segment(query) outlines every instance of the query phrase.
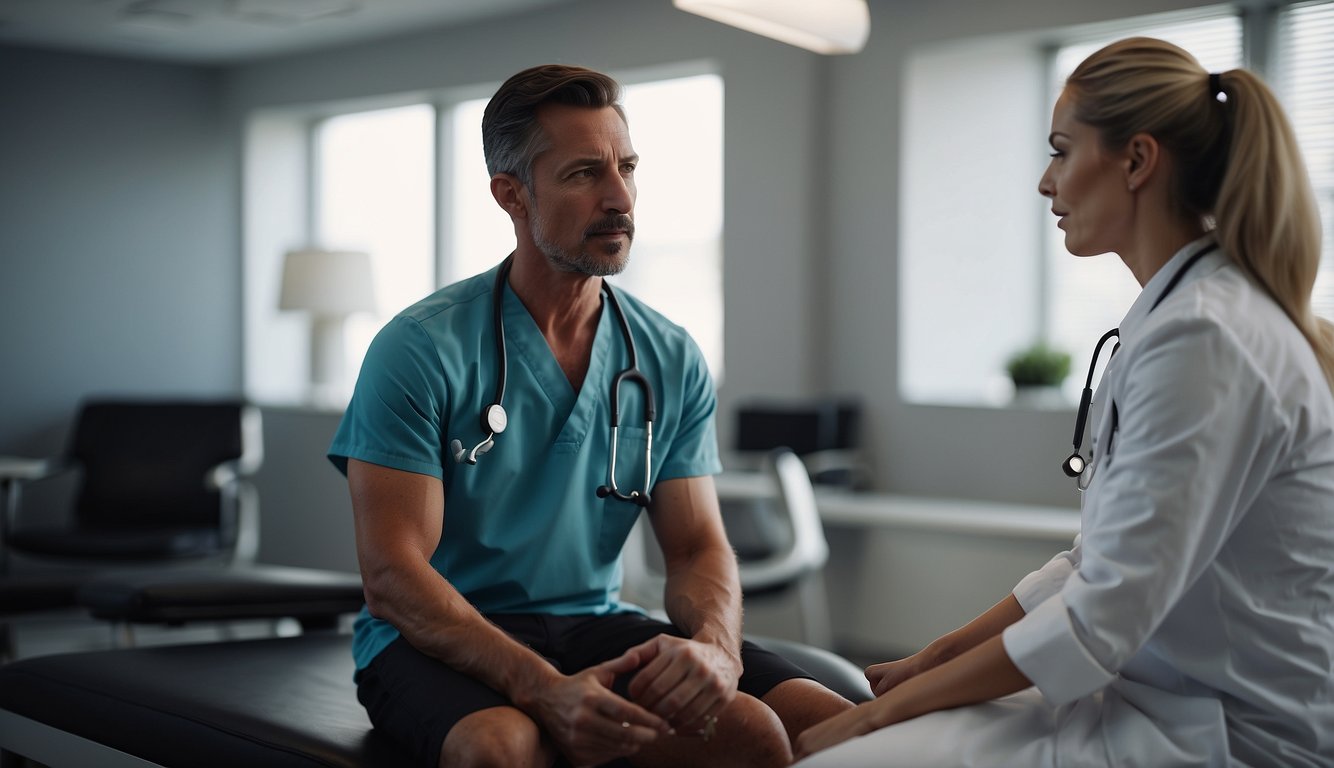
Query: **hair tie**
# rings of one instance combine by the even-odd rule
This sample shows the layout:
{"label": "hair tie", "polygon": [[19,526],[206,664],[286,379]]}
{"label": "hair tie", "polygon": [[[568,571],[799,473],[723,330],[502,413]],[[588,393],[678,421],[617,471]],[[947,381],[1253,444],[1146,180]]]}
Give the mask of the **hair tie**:
{"label": "hair tie", "polygon": [[1221,74],[1217,73],[1209,73],[1209,82],[1210,94],[1214,99],[1220,103],[1225,103],[1229,100],[1227,94],[1223,91],[1221,83]]}

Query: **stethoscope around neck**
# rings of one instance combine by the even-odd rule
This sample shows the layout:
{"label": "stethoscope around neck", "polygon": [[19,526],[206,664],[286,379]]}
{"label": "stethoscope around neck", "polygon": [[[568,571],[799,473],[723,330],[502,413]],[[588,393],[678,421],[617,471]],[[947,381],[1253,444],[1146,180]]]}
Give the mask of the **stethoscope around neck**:
{"label": "stethoscope around neck", "polygon": [[[1087,461],[1080,453],[1092,395],[1092,379],[1103,348],[1108,341],[1115,337],[1118,341],[1112,352],[1113,357],[1119,347],[1119,327],[1106,332],[1096,344],[1088,370],[1078,409],[1073,440],[1073,453],[1062,462],[1062,470],[1067,476],[1075,479],[1080,490],[1086,490],[1091,479],[1090,468],[1095,460],[1091,452]],[[1177,286],[1186,273],[1190,269],[1207,254],[1218,248],[1217,242],[1210,244],[1191,256],[1172,276],[1162,292],[1150,307],[1150,313],[1160,305],[1163,301]],[[1104,452],[1109,455],[1119,420],[1119,414],[1114,400],[1111,404],[1112,429]]]}
{"label": "stethoscope around neck", "polygon": [[[637,367],[637,351],[628,321],[611,286],[604,280],[601,288],[615,314],[625,342],[629,360],[628,367],[616,374],[611,383],[609,408],[611,418],[608,484],[596,488],[598,498],[612,497],[646,508],[650,502],[651,461],[653,437],[652,429],[656,414],[654,390],[650,382]],[[479,456],[491,450],[497,437],[509,424],[503,402],[507,380],[507,350],[503,319],[504,290],[513,260],[512,254],[500,265],[492,291],[492,321],[496,343],[498,380],[493,401],[484,407],[480,415],[481,430],[487,437],[470,449],[466,449],[458,438],[451,441],[450,447],[456,463],[475,465]],[[646,439],[644,454],[644,475],[643,490],[622,491],[616,483],[618,436],[620,423],[619,392],[624,381],[636,382],[644,392],[644,416]]]}

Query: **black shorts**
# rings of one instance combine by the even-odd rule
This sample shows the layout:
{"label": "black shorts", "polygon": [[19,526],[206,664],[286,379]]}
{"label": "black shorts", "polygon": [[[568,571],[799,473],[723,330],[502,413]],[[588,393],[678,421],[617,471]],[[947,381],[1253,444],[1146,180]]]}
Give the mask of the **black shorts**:
{"label": "black shorts", "polygon": [[[411,753],[421,766],[436,768],[444,738],[455,724],[472,713],[495,706],[511,706],[511,702],[499,692],[426,656],[400,637],[378,654],[358,675],[358,699],[366,709],[374,727]],[[562,673],[571,674],[616,657],[628,649],[661,634],[684,636],[675,626],[635,613],[600,616],[555,616],[535,614],[495,615],[488,617],[497,626],[547,660]],[[746,640],[742,648],[743,673],[739,683],[739,691],[760,698],[784,680],[812,677],[785,659]],[[623,695],[628,678],[616,687]]]}

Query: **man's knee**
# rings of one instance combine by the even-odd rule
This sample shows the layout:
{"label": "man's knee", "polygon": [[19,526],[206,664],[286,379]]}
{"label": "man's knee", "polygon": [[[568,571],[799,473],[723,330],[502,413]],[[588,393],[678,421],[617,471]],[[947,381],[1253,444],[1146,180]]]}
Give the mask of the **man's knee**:
{"label": "man's knee", "polygon": [[854,707],[853,703],[813,680],[797,678],[782,682],[763,697],[763,702],[775,711],[786,729],[790,738],[793,742],[806,729]]}
{"label": "man's knee", "polygon": [[476,712],[459,721],[449,732],[442,746],[439,765],[443,768],[548,768],[554,760],[553,753],[535,722],[521,711],[511,707],[494,707]]}
{"label": "man's knee", "polygon": [[782,723],[774,711],[758,699],[743,694],[738,696],[720,717],[716,729],[737,729],[725,740],[736,746],[726,749],[730,759],[734,759],[736,765],[748,768],[766,768],[790,765],[792,757],[791,746]]}

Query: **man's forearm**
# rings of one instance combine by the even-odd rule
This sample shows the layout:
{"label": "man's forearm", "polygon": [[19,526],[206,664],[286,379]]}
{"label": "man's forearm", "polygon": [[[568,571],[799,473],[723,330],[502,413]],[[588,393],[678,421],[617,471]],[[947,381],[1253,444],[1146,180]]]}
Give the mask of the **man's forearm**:
{"label": "man's forearm", "polygon": [[415,568],[401,566],[366,579],[366,592],[372,614],[393,624],[413,647],[459,672],[474,678],[501,692],[522,708],[534,692],[560,674],[550,664],[488,621],[446,580],[428,566]]}
{"label": "man's forearm", "polygon": [[698,550],[669,571],[665,589],[665,607],[671,621],[693,639],[720,645],[739,658],[741,639],[741,593],[734,554],[728,547],[712,547]]}

